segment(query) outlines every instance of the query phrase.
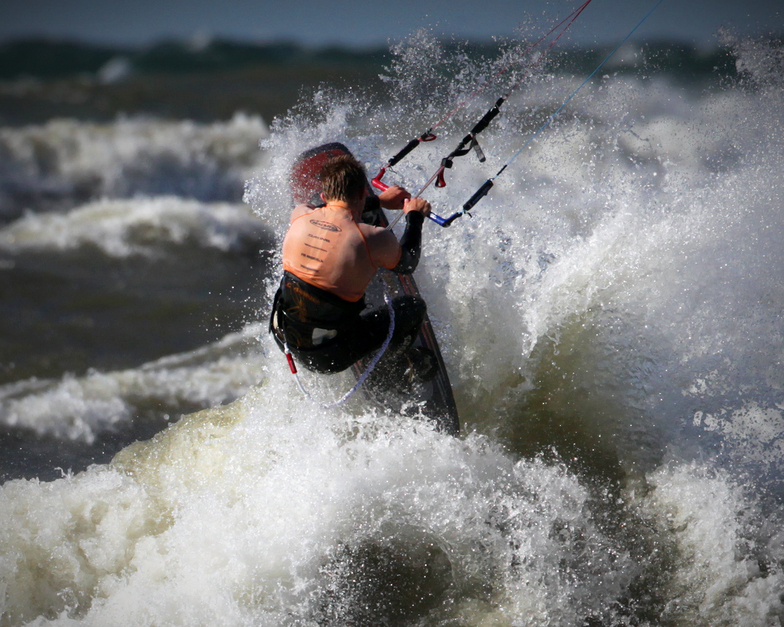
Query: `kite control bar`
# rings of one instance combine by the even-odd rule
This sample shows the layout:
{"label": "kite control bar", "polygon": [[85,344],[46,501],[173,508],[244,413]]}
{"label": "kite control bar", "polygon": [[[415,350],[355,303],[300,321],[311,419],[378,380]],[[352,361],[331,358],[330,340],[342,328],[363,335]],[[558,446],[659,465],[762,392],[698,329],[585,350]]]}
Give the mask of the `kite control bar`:
{"label": "kite control bar", "polygon": [[[390,187],[379,179],[383,176],[387,167],[383,167],[377,176],[371,182],[374,187],[382,192],[388,189]],[[445,219],[435,214],[432,213],[427,216],[441,226],[449,226],[454,219],[460,215],[460,213],[456,214],[449,219]],[[397,222],[396,219],[393,224]]]}
{"label": "kite control bar", "polygon": [[[489,191],[493,187],[494,183],[493,179],[488,179],[471,197],[461,208],[461,210],[446,218],[440,216],[431,212],[428,217],[442,227],[447,227],[451,225],[453,221],[465,214],[469,212]],[[390,187],[379,180],[384,173],[385,168],[382,168],[381,172],[372,182],[373,186],[382,191],[386,190]]]}

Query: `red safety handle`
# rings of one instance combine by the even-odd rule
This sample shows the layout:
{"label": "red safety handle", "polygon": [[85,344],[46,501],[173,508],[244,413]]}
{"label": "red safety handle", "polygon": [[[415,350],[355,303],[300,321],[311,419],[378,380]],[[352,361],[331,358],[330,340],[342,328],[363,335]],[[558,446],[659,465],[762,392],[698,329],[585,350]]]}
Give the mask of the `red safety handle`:
{"label": "red safety handle", "polygon": [[384,175],[386,171],[386,167],[382,167],[378,174],[371,182],[373,186],[377,189],[381,191],[385,191],[390,187],[380,180]]}

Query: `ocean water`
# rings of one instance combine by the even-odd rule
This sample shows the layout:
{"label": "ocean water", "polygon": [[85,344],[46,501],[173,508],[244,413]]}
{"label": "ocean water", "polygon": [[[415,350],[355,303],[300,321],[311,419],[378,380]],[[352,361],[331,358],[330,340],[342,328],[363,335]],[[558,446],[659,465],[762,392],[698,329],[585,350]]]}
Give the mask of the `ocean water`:
{"label": "ocean water", "polygon": [[[465,55],[420,33],[395,47],[383,72],[384,90],[322,85],[270,121],[248,112],[215,122],[123,115],[111,121],[70,118],[0,128],[0,357],[0,625],[252,625],[777,626],[784,620],[784,408],[783,95],[782,51],[777,41],[726,39],[734,72],[658,66],[646,47],[627,45],[508,168],[485,199],[448,229],[427,223],[418,278],[457,397],[463,432],[456,439],[357,396],[341,410],[325,410],[303,398],[265,327],[290,205],[287,174],[295,155],[320,142],[343,141],[372,173],[498,69],[498,57]],[[424,191],[437,213],[447,216],[502,167],[585,77],[551,58],[516,90],[480,140],[488,161],[463,156],[446,174],[448,187]],[[417,190],[501,91],[523,76],[517,67],[463,107],[384,179]],[[351,385],[347,377],[302,376],[315,398],[333,400]],[[503,51],[507,60],[521,48],[512,41]]]}

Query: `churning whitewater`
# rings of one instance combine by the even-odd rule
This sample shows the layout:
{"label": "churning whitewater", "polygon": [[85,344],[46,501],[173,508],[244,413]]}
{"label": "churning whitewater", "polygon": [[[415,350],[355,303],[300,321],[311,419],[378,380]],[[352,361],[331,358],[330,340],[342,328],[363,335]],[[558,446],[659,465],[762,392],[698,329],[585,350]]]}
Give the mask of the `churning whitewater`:
{"label": "churning whitewater", "polygon": [[[417,279],[448,367],[463,423],[458,439],[356,397],[344,408],[327,412],[303,398],[265,327],[291,203],[287,173],[299,152],[328,141],[341,141],[375,173],[387,159],[498,68],[494,61],[453,53],[421,32],[393,50],[383,93],[322,87],[269,126],[249,115],[213,125],[120,119],[110,125],[65,121],[2,131],[0,270],[8,281],[39,280],[47,263],[76,284],[87,275],[101,308],[115,303],[117,282],[126,287],[126,306],[142,312],[159,298],[185,313],[211,302],[210,317],[245,316],[233,329],[197,317],[198,336],[180,336],[183,319],[155,309],[159,326],[142,329],[129,317],[116,326],[94,313],[100,324],[67,327],[94,339],[80,369],[46,359],[30,338],[0,386],[0,422],[27,451],[54,441],[64,457],[102,450],[125,432],[147,436],[81,471],[37,478],[16,464],[0,490],[0,625],[255,626],[270,625],[775,626],[784,620],[784,446],[784,339],[781,313],[784,302],[784,181],[784,82],[781,48],[764,41],[729,41],[738,71],[731,78],[660,71],[644,47],[628,44],[509,168],[473,212],[446,229],[427,223]],[[517,90],[481,138],[487,164],[467,155],[446,171],[447,187],[425,192],[437,213],[448,216],[507,161],[585,77],[563,70],[554,56]],[[386,180],[416,191],[498,94],[488,93],[470,102],[439,134],[387,173]],[[304,375],[309,390],[328,401],[352,385],[349,377]],[[245,285],[222,310],[223,293]]]}

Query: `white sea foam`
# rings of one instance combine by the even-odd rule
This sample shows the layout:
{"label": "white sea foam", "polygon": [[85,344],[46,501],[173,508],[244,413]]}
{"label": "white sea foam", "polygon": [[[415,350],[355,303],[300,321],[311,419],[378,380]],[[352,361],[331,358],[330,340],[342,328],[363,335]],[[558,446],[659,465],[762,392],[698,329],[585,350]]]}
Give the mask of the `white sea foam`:
{"label": "white sea foam", "polygon": [[[476,625],[488,620],[562,626],[624,619],[616,602],[634,579],[667,590],[663,614],[676,623],[749,625],[773,624],[781,614],[782,573],[759,571],[759,547],[755,546],[756,507],[727,479],[698,464],[668,466],[650,476],[650,491],[626,495],[626,534],[607,535],[598,512],[610,503],[596,500],[577,478],[558,465],[515,460],[486,438],[473,434],[460,441],[392,416],[325,412],[302,404],[290,379],[274,377],[233,405],[192,415],[152,439],[124,450],[110,466],[101,466],[46,484],[24,480],[8,482],[0,491],[0,579],[4,584],[4,614],[9,625],[28,624],[39,615],[54,624],[103,625],[120,621],[126,625],[275,625],[376,623],[402,616],[435,625],[449,619]],[[784,557],[772,536],[764,549],[773,560]],[[625,546],[624,535],[633,543],[653,542],[653,553]]]}
{"label": "white sea foam", "polygon": [[[662,528],[669,532],[668,542],[678,564],[667,584],[666,595],[669,601],[660,618],[663,622],[674,619],[679,624],[708,625],[775,625],[780,623],[784,611],[781,596],[784,591],[784,574],[781,570],[781,542],[778,532],[762,529],[758,510],[753,502],[749,502],[736,482],[724,473],[717,473],[696,463],[687,465],[665,466],[650,477],[652,492],[643,501],[643,510]],[[759,556],[773,557],[777,564],[771,572],[761,572]],[[665,545],[660,550],[669,550]]]}
{"label": "white sea foam", "polygon": [[192,244],[226,251],[235,250],[242,251],[255,246],[257,253],[259,241],[269,241],[268,230],[249,209],[245,204],[205,203],[173,196],[164,197],[105,200],[96,201],[64,213],[30,213],[0,229],[0,251],[13,255],[28,252],[62,252],[90,245],[99,249],[108,256],[120,258],[135,255],[157,256],[168,245]]}
{"label": "white sea foam", "polygon": [[[362,596],[380,585],[371,576],[398,577],[395,568],[426,579],[406,584],[420,587],[422,615],[462,616],[471,622],[492,607],[512,617],[521,613],[554,624],[574,624],[580,615],[605,612],[633,571],[628,561],[587,517],[588,493],[562,469],[535,462],[514,462],[480,436],[462,441],[371,414],[357,418],[302,410],[285,386],[273,382],[232,406],[191,416],[146,444],[134,445],[108,467],[100,467],[42,486],[33,482],[13,481],[3,487],[2,578],[5,583],[6,615],[14,622],[44,614],[56,623],[103,624],[121,618],[126,625],[301,624],[316,620],[334,623],[384,617],[385,609],[362,609]],[[346,568],[374,567],[373,559],[391,560],[381,571],[364,576],[345,572]],[[54,560],[44,573],[34,574],[39,554],[50,554]],[[553,571],[563,560],[569,563],[569,576],[559,577]],[[411,564],[412,559],[426,559],[427,565]]]}

